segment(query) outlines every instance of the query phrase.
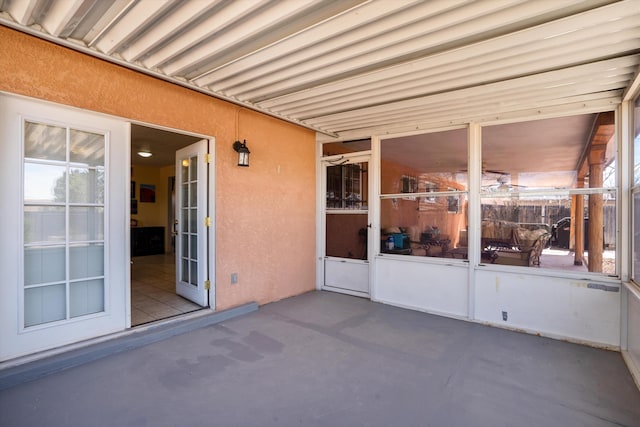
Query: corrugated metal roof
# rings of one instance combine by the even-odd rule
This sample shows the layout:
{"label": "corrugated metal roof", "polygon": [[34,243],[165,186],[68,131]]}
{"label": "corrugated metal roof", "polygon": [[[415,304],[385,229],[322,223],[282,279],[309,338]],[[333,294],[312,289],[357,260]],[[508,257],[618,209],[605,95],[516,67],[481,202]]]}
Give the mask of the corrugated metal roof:
{"label": "corrugated metal roof", "polygon": [[66,45],[326,133],[347,138],[449,125],[470,121],[531,115],[533,110],[546,114],[582,106],[586,112],[617,105],[636,77],[640,62],[640,0],[538,0],[534,1],[500,0],[471,1],[457,0],[336,0],[0,0],[0,23],[29,32]]}

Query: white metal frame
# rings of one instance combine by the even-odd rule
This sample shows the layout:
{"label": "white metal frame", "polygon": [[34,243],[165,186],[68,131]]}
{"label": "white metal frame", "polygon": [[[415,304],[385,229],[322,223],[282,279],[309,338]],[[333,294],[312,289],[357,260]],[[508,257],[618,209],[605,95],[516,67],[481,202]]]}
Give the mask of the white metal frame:
{"label": "white metal frame", "polygon": [[[470,122],[465,125],[431,126],[426,129],[416,129],[406,132],[389,132],[382,135],[371,135],[372,144],[370,169],[372,178],[375,174],[374,185],[370,186],[369,209],[377,213],[370,216],[372,225],[371,232],[375,234],[379,227],[379,203],[381,199],[394,196],[379,194],[380,182],[379,166],[380,156],[380,141],[384,139],[464,128],[468,128],[469,149],[469,186],[468,190],[469,204],[469,246],[479,246],[480,236],[480,228],[479,215],[481,199],[480,183],[481,169],[481,133],[483,127],[488,126],[568,116],[606,111],[610,111],[610,106],[582,105],[576,108],[566,109],[556,112],[532,111],[527,115],[509,118],[497,117],[480,122]],[[600,282],[620,283],[625,266],[629,262],[621,253],[625,239],[622,232],[624,221],[622,210],[629,201],[625,201],[624,191],[620,191],[623,171],[618,165],[617,204],[617,267],[620,277],[609,277],[600,273],[575,273],[558,270],[529,271],[515,266],[487,265],[480,263],[473,249],[469,253],[469,259],[461,262],[469,262],[469,318],[474,319],[475,272],[480,269],[519,273],[542,277],[547,276],[570,279],[579,279],[589,277]],[[385,255],[385,258],[393,258],[404,261],[438,264],[443,264],[442,260],[427,257],[416,260],[401,256]],[[322,143],[349,140],[346,136],[331,140],[319,134],[317,156],[321,165],[322,159]],[[324,233],[324,221],[321,208],[319,217],[321,225],[318,236],[318,255],[324,254],[324,244],[322,240]],[[371,245],[374,253],[370,260],[374,264],[380,250],[378,239],[372,238]],[[622,150],[622,138],[618,132],[617,143],[618,160],[625,154]],[[372,299],[375,299],[375,287],[376,277],[370,277]],[[323,281],[322,272],[318,271],[318,289]],[[570,193],[590,193],[591,189],[581,190],[574,190]],[[324,202],[320,195],[317,202],[322,206]],[[621,123],[620,115],[616,114],[616,123]],[[318,183],[319,195],[325,194]],[[320,171],[317,178],[321,181],[322,177]]]}
{"label": "white metal frame", "polygon": [[[523,273],[539,276],[549,276],[561,278],[578,278],[589,277],[600,282],[609,282],[620,284],[621,280],[621,273],[624,269],[623,260],[620,254],[623,239],[621,231],[622,208],[625,202],[621,199],[628,198],[621,189],[623,184],[622,175],[624,168],[620,166],[620,162],[623,144],[621,134],[619,133],[621,120],[619,110],[615,108],[616,135],[614,135],[616,146],[616,185],[615,190],[609,189],[590,189],[550,190],[539,192],[541,194],[569,193],[569,195],[598,193],[615,191],[616,196],[616,277],[607,276],[602,273],[587,272],[575,273],[569,271],[551,270],[523,269],[517,267],[478,263],[474,266],[499,271],[519,271]],[[566,117],[574,115],[612,111],[611,107],[594,108],[585,106],[578,110],[566,110],[557,115],[529,116],[524,118],[505,120],[495,120],[478,123],[479,128],[476,142],[478,146],[476,165],[481,167],[482,157],[481,150],[482,140],[481,136],[483,127],[551,118]],[[474,216],[479,218],[481,199],[489,193],[478,192],[479,199]],[[480,242],[480,223],[478,223],[475,230],[477,235],[474,244],[479,248]],[[526,192],[526,194],[539,194],[536,192]],[[473,210],[470,206],[470,215]],[[480,168],[477,173],[479,178]]]}
{"label": "white metal frame", "polygon": [[[495,118],[491,120],[480,122],[470,122],[465,125],[445,126],[438,125],[422,130],[414,130],[409,132],[391,133],[376,136],[379,152],[379,141],[386,139],[466,128],[468,129],[469,177],[468,193],[469,201],[469,245],[480,245],[480,224],[475,217],[479,217],[481,196],[489,194],[481,192],[480,183],[482,158],[481,147],[481,135],[483,127],[562,117],[566,117],[575,115],[611,111],[611,107],[597,107],[583,105],[578,109],[565,110],[555,114],[542,114],[539,110],[537,115],[530,115],[514,118]],[[555,193],[585,194],[594,193],[594,189],[573,189],[569,190],[530,192],[526,194],[546,194]],[[527,269],[527,273],[544,276],[550,274],[556,277],[576,277],[575,273],[558,270],[546,270],[542,274]],[[479,260],[472,261],[472,251],[470,251],[468,263],[472,266],[482,266],[501,270],[505,268],[509,271],[522,270],[517,267],[479,264]],[[623,198],[621,168],[617,165],[617,205]],[[614,278],[609,278],[599,273],[581,273],[577,275],[581,277],[587,274],[598,280],[611,280],[619,282],[621,274]],[[620,226],[622,219],[618,214],[616,223],[617,246],[620,246],[623,242]],[[618,164],[622,154],[622,136],[616,133],[616,149]],[[377,199],[400,197],[403,195],[385,194],[378,194]],[[431,263],[439,263],[437,259],[426,257],[420,262]],[[618,133],[621,121],[620,114],[616,114],[616,131]],[[379,225],[379,218],[373,218],[373,222]],[[621,211],[625,205],[617,206],[617,211]],[[404,260],[407,258],[398,255],[398,259]],[[326,137],[321,137],[319,141],[324,142]],[[378,176],[378,186],[382,177]],[[374,167],[379,168],[379,162]],[[616,263],[621,266],[621,261]],[[440,192],[436,194],[448,194]],[[472,225],[472,221],[478,223]],[[609,192],[614,190],[605,190]]]}
{"label": "white metal frame", "polygon": [[640,387],[640,366],[636,366],[632,357],[625,352],[628,348],[629,334],[638,329],[640,325],[629,325],[629,300],[634,298],[640,300],[640,272],[635,272],[634,261],[636,248],[634,236],[636,232],[634,220],[636,213],[634,197],[640,193],[640,184],[635,184],[635,116],[635,104],[640,98],[640,69],[633,83],[628,87],[622,103],[619,108],[619,116],[622,120],[618,127],[621,141],[621,158],[627,158],[627,162],[621,162],[621,168],[625,169],[624,174],[621,170],[621,193],[629,196],[623,199],[620,216],[621,224],[626,224],[629,232],[625,233],[621,231],[621,243],[624,259],[628,268],[621,271],[621,278],[624,284],[621,302],[621,346],[625,360],[630,368],[639,387]]}
{"label": "white metal frame", "polygon": [[[570,109],[564,108],[553,114],[548,111],[533,111],[522,116],[517,115],[511,118],[497,117],[479,122],[469,122],[463,125],[447,126],[438,125],[429,127],[425,130],[415,128],[410,132],[387,133],[372,136],[372,150],[371,171],[376,174],[375,187],[371,187],[370,207],[377,212],[372,218],[372,230],[379,230],[379,200],[387,195],[381,196],[379,190],[380,140],[402,136],[460,128],[464,126],[468,127],[469,153],[469,246],[479,247],[480,235],[480,223],[479,219],[481,191],[480,185],[481,169],[481,129],[486,126],[606,111],[611,111],[611,105],[581,105]],[[576,273],[554,270],[523,269],[516,266],[486,265],[480,263],[474,250],[470,250],[468,264],[455,264],[447,260],[386,255],[382,257],[375,255],[371,259],[373,272],[377,271],[376,264],[389,261],[395,263],[400,262],[407,267],[411,265],[422,265],[429,269],[451,268],[458,266],[468,269],[468,297],[467,320],[487,322],[476,314],[479,294],[477,288],[478,274],[484,274],[482,292],[486,292],[486,272],[493,273],[499,276],[512,277],[528,277],[533,281],[547,278],[564,286],[570,283],[582,283],[588,281],[604,284],[612,289],[621,289],[621,277],[609,277],[600,273]],[[623,233],[630,225],[625,223],[623,211],[629,204],[628,195],[619,189],[624,188],[621,176],[625,171],[618,168],[617,192],[618,214],[617,225],[618,267],[621,275],[629,261],[621,253],[625,240]],[[610,348],[620,348],[614,343],[602,344],[598,338],[580,338],[558,332],[537,330],[536,327],[519,327],[518,329],[572,341]],[[374,274],[371,278],[371,299],[399,306],[407,306],[407,304],[386,299],[388,291],[381,300],[378,290],[380,278]],[[609,293],[603,295],[602,303],[607,307],[611,307],[612,298],[624,303],[625,295]],[[456,313],[443,312],[409,304],[410,308],[456,318],[461,317]],[[618,162],[626,155],[622,147],[624,138],[618,130],[616,137]],[[379,242],[374,238],[372,243],[375,247],[375,254],[379,253]],[[619,113],[615,118],[618,127],[624,122]],[[318,147],[329,139],[319,135]],[[571,192],[590,193],[591,189],[575,190]],[[581,294],[584,299],[596,294]],[[490,322],[493,326],[508,327],[497,323]],[[598,333],[608,330],[610,335],[611,329],[604,328]],[[486,316],[486,306],[482,314]],[[318,156],[322,153],[319,147]],[[344,137],[339,140],[349,139]]]}
{"label": "white metal frame", "polygon": [[638,313],[632,310],[637,307],[640,300],[640,278],[636,277],[640,272],[634,272],[635,246],[635,240],[632,236],[636,233],[634,221],[636,213],[635,209],[634,196],[640,194],[640,185],[635,184],[634,168],[635,136],[635,104],[640,98],[640,69],[634,80],[627,90],[620,108],[621,123],[620,128],[622,157],[626,154],[628,160],[624,165],[627,169],[627,173],[622,176],[622,193],[628,195],[626,209],[623,204],[621,215],[623,223],[627,225],[629,233],[622,233],[623,249],[627,251],[626,263],[628,263],[627,276],[622,277],[624,285],[621,297],[621,345],[622,355],[638,387],[640,387],[640,355],[638,345],[640,334],[640,324],[636,321]]}
{"label": "white metal frame", "polygon": [[[381,145],[384,140],[388,139],[442,132],[464,129],[467,129],[468,149],[468,159],[471,159],[470,125],[453,125],[455,126],[436,127],[420,131],[415,130],[408,132],[397,133],[376,137],[376,151],[378,155],[376,166],[379,170],[381,157]],[[453,259],[443,260],[436,257],[408,257],[400,255],[387,254],[381,255],[381,247],[376,247],[375,257],[382,256],[386,258],[391,257],[399,260],[438,264],[457,264],[468,263],[468,260]],[[465,194],[469,199],[469,203],[471,203],[471,174],[474,172],[469,161],[468,180],[468,188],[464,191],[444,191],[425,193],[413,193],[417,196],[439,196],[458,195]],[[378,204],[380,200],[407,197],[407,193],[387,194],[382,194],[379,192],[374,196],[378,202]],[[382,175],[378,170],[376,183],[378,190],[381,188]],[[380,220],[379,215],[373,220],[379,230],[380,227]],[[380,212],[380,206],[376,212]]]}
{"label": "white metal frame", "polygon": [[[629,249],[629,265],[627,281],[632,282],[640,288],[640,271],[634,271],[634,264],[633,259],[636,249],[634,239],[631,237],[635,231],[633,222],[636,214],[633,200],[635,195],[640,194],[640,184],[634,184],[634,158],[635,154],[634,137],[634,113],[635,103],[640,97],[640,88],[636,96],[622,104],[622,115],[628,117],[628,126],[624,126],[621,130],[625,136],[624,140],[629,141],[626,147],[623,146],[627,153],[628,159],[626,166],[628,168],[626,188],[621,190],[629,195],[628,206],[625,213],[629,216],[627,221],[630,226],[630,233],[624,237],[629,239],[627,246]],[[640,75],[637,81],[640,82]]]}
{"label": "white metal frame", "polygon": [[[370,297],[372,290],[371,282],[372,272],[372,257],[373,251],[372,244],[373,226],[368,227],[367,244],[367,260],[351,260],[326,256],[326,214],[368,214],[368,224],[372,224],[374,216],[372,209],[372,185],[374,181],[371,150],[332,156],[322,156],[322,145],[318,144],[319,165],[317,178],[318,178],[319,193],[317,193],[318,220],[317,251],[318,249],[317,289],[325,289],[353,295]],[[327,167],[333,166],[330,162],[335,160],[346,161],[347,163],[368,162],[368,181],[367,210],[349,210],[327,209],[326,202],[326,177]],[[338,260],[345,263],[364,264],[368,265],[368,272],[369,292],[365,293],[338,288],[325,285],[325,260]]]}

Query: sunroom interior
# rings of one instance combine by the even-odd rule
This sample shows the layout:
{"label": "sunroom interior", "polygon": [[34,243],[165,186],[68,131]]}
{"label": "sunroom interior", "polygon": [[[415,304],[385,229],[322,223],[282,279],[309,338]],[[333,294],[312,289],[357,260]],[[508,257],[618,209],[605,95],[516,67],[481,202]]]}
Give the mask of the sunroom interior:
{"label": "sunroom interior", "polygon": [[[482,132],[481,176],[478,180],[481,197],[481,238],[479,248],[482,262],[579,271],[603,272],[615,276],[616,225],[616,174],[615,163],[616,143],[613,132],[612,112],[571,116],[483,127]],[[381,140],[381,178],[380,237],[382,253],[391,254],[468,259],[468,218],[469,189],[467,129],[457,129]],[[589,156],[597,150],[598,164],[591,168]],[[588,247],[588,235],[601,241]],[[356,237],[358,230],[350,230],[344,233]],[[576,241],[582,242],[582,250],[576,251]],[[578,216],[583,218],[582,226],[576,226]],[[354,146],[347,141],[345,148]],[[592,254],[589,267],[589,248]]]}

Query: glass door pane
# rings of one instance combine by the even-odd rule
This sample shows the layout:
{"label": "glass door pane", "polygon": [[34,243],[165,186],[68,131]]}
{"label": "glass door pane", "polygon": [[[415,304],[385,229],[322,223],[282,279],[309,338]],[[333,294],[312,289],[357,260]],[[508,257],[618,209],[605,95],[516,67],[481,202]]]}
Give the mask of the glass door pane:
{"label": "glass door pane", "polygon": [[179,265],[181,281],[192,286],[197,286],[197,241],[198,237],[197,222],[197,188],[198,184],[197,165],[197,156],[193,156],[182,160],[181,176],[182,180],[181,189],[181,197],[182,201],[181,206],[180,223],[182,224],[180,237],[182,241],[180,254],[181,260]]}
{"label": "glass door pane", "polygon": [[362,214],[348,215],[327,213],[326,218],[326,256],[344,258],[367,260],[367,236],[368,214]]}
{"label": "glass door pane", "polygon": [[327,188],[326,201],[326,206],[327,210],[332,210],[336,209],[343,210],[347,209],[352,210],[367,210],[368,189],[367,184],[368,173],[367,168],[367,162],[361,163],[327,166],[326,181]]}
{"label": "glass door pane", "polygon": [[104,253],[105,135],[70,128],[26,121],[24,125],[24,160],[23,165],[24,187],[23,211],[24,261],[24,328],[104,311]]}
{"label": "glass door pane", "polygon": [[207,185],[208,173],[205,158],[208,148],[206,139],[176,151],[176,187],[178,191],[179,208],[177,214],[178,232],[176,244],[176,293],[202,306],[206,306],[208,302],[208,291],[205,284],[207,277],[207,227],[205,223],[207,215]]}
{"label": "glass door pane", "polygon": [[324,214],[325,236],[324,278],[323,289],[332,291],[364,296],[369,296],[369,275],[370,265],[368,261],[370,230],[369,226],[368,191],[369,185],[368,164],[369,156],[362,154],[345,159],[342,155],[334,160],[325,160],[325,182],[326,194]]}
{"label": "glass door pane", "polygon": [[326,186],[327,190],[326,199],[326,256],[364,260],[368,259],[368,171],[368,162],[326,166]]}

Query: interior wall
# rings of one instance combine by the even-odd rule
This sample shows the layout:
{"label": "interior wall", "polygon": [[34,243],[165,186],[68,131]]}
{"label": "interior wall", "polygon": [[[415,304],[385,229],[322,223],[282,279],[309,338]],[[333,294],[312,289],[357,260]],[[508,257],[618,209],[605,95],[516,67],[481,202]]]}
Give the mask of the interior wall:
{"label": "interior wall", "polygon": [[[262,304],[315,289],[315,132],[259,113],[249,111],[229,103],[101,60],[4,27],[0,27],[0,90],[193,133],[215,137],[216,191],[216,296],[218,309],[224,309],[252,301]],[[237,154],[231,147],[236,139],[246,139],[251,153],[251,167],[243,168],[237,166]],[[238,273],[238,283],[231,286],[230,273]]]}
{"label": "interior wall", "polygon": [[172,245],[172,235],[173,225],[169,219],[169,210],[171,201],[169,195],[170,191],[169,186],[170,186],[169,177],[175,177],[175,164],[170,166],[162,167],[159,171],[159,178],[162,183],[164,183],[163,192],[164,190],[165,203],[159,208],[163,209],[162,224],[165,228],[165,253],[169,254],[174,252]]}
{"label": "interior wall", "polygon": [[[167,179],[162,168],[134,165],[132,169],[131,181],[135,182],[136,188],[135,200],[137,200],[137,214],[131,214],[131,218],[137,220],[140,227],[162,226],[166,228],[167,220],[167,191]],[[155,202],[141,202],[140,188],[141,184],[153,185],[155,188]]]}

